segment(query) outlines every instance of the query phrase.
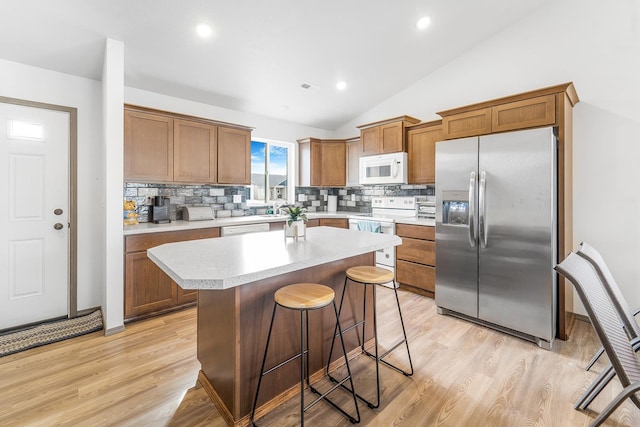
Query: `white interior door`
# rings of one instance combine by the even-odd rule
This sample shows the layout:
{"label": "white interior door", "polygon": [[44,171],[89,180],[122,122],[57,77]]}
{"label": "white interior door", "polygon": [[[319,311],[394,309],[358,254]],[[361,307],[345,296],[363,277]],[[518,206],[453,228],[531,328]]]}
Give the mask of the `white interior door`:
{"label": "white interior door", "polygon": [[8,328],[61,316],[68,316],[69,274],[69,114],[65,112],[0,103],[0,196],[7,203],[0,207],[0,329]]}

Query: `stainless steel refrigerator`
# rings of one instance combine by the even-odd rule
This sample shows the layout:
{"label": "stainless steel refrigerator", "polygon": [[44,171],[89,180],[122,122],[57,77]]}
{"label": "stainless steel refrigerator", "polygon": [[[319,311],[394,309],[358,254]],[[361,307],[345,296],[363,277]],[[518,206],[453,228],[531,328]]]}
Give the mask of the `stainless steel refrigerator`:
{"label": "stainless steel refrigerator", "polygon": [[439,313],[456,315],[533,341],[544,348],[550,348],[556,332],[556,275],[553,269],[557,259],[556,180],[556,139],[553,128],[536,129],[437,142],[436,147],[436,258],[437,262],[435,298]]}

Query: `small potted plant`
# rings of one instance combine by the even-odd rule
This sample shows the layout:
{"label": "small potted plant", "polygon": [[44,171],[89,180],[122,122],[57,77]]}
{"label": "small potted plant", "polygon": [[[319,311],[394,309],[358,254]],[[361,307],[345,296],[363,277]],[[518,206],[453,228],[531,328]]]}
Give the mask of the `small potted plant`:
{"label": "small potted plant", "polygon": [[287,217],[285,229],[285,236],[297,238],[298,237],[305,236],[305,224],[307,220],[306,209],[301,207],[295,206],[291,206],[284,209],[285,214],[286,212]]}

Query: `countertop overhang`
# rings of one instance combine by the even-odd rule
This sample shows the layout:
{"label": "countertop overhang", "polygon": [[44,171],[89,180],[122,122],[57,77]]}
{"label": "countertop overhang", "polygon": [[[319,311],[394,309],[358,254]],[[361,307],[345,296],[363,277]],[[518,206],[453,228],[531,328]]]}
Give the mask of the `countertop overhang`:
{"label": "countertop overhang", "polygon": [[322,226],[306,229],[306,239],[294,240],[290,238],[285,239],[283,231],[275,231],[164,244],[147,250],[147,256],[184,289],[194,289],[223,290],[283,274],[399,245],[403,242],[399,236]]}

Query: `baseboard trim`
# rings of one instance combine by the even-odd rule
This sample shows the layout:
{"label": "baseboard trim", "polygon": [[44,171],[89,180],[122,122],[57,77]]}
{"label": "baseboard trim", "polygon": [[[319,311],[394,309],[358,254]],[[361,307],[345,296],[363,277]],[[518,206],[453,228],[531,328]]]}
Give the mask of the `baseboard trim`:
{"label": "baseboard trim", "polygon": [[588,316],[582,314],[574,313],[575,319],[581,321],[589,323],[591,323],[591,322]]}
{"label": "baseboard trim", "polygon": [[113,327],[115,328],[104,329],[104,336],[108,336],[122,332],[125,330],[125,326],[123,325],[119,325],[121,326]]}

